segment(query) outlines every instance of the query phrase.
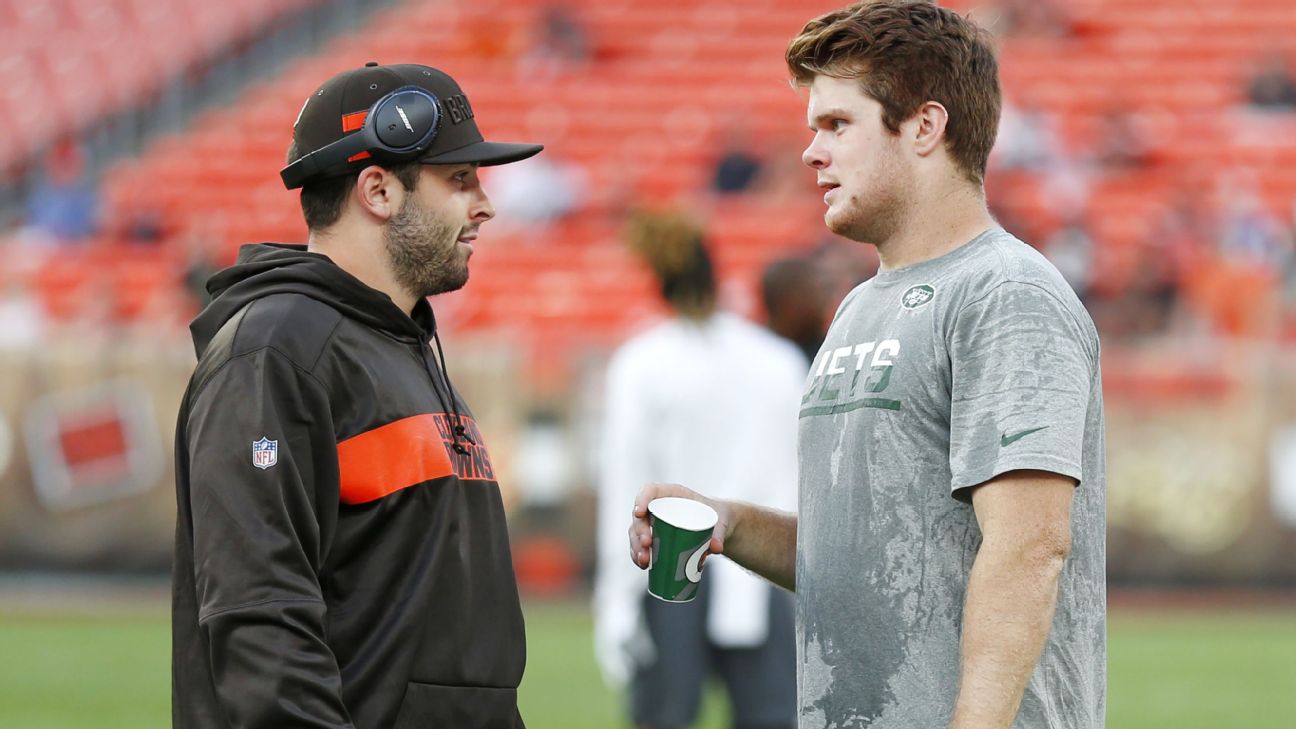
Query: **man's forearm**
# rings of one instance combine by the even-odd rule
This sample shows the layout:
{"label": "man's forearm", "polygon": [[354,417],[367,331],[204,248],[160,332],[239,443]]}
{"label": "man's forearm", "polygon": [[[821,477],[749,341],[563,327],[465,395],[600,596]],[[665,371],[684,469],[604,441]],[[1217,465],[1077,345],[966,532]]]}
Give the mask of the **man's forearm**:
{"label": "man's forearm", "polygon": [[735,527],[725,542],[724,554],[739,565],[790,591],[795,591],[795,577],[797,518],[795,514],[770,509],[743,502],[731,502],[730,507]]}
{"label": "man's forearm", "polygon": [[1000,550],[983,545],[973,565],[967,588],[962,637],[962,667],[959,690],[953,714],[952,729],[1008,729],[1016,716],[1025,688],[1046,643],[1057,602],[1059,580],[1066,555],[1064,549],[1039,546]]}

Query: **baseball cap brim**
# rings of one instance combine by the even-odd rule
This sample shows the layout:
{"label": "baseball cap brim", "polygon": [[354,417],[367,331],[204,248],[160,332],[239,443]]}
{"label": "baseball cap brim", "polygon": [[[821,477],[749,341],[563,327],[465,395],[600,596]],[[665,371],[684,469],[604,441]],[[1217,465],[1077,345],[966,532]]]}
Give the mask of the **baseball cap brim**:
{"label": "baseball cap brim", "polygon": [[535,144],[505,143],[481,141],[469,144],[454,150],[423,158],[418,161],[427,164],[450,164],[477,163],[483,166],[501,165],[523,160],[533,156],[543,150],[543,145]]}

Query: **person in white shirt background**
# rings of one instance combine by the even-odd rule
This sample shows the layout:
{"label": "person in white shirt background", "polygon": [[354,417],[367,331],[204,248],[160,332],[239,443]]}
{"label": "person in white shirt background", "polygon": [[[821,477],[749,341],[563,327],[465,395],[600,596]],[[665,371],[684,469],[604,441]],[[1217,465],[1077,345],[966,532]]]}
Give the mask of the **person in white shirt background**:
{"label": "person in white shirt background", "polygon": [[796,725],[795,653],[793,607],[790,594],[773,587],[724,558],[709,559],[697,600],[673,605],[648,596],[646,574],[625,560],[625,520],[639,488],[652,481],[699,483],[728,498],[796,507],[796,416],[809,364],[796,346],[757,325],[717,307],[714,270],[699,226],[677,214],[640,214],[630,223],[629,244],[652,268],[673,316],[630,339],[613,355],[608,368],[600,471],[599,556],[594,595],[596,655],[608,684],[627,689],[630,719],[640,729],[678,729],[696,721],[703,686],[711,675],[720,675],[728,692],[733,727],[740,729],[777,729]]}

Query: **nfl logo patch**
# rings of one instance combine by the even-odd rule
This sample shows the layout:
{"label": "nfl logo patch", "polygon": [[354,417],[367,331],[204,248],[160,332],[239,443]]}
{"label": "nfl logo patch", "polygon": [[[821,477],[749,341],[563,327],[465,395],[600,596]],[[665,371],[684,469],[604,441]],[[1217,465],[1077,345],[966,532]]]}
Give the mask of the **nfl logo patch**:
{"label": "nfl logo patch", "polygon": [[252,443],[252,457],[253,465],[258,468],[264,470],[276,465],[278,451],[277,440],[271,440],[264,437]]}

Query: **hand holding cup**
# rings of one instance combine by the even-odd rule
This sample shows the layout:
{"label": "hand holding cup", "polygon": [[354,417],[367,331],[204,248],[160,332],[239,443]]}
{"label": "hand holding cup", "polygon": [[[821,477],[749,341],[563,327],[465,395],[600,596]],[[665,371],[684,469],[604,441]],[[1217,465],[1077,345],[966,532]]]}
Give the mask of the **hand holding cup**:
{"label": "hand holding cup", "polygon": [[629,532],[632,561],[642,569],[650,569],[650,594],[671,601],[688,601],[695,593],[705,559],[711,554],[722,553],[730,522],[728,503],[708,499],[693,491],[677,484],[649,484],[641,490],[634,504],[633,519]]}

